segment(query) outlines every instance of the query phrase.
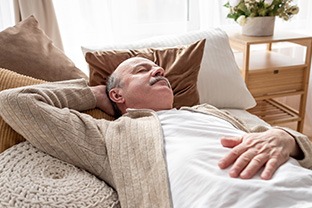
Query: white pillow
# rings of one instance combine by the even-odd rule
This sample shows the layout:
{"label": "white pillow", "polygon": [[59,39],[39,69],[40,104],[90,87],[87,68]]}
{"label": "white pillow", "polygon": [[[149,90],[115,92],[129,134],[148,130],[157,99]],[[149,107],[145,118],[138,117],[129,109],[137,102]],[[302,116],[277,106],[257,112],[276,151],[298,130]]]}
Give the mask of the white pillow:
{"label": "white pillow", "polygon": [[177,35],[172,35],[160,36],[131,43],[91,47],[82,47],[83,53],[101,50],[139,49],[144,48],[153,48],[172,47],[190,44],[194,42],[205,38],[206,42],[202,61],[198,79],[198,88],[200,99],[200,103],[207,103],[219,108],[225,108],[248,109],[254,107],[256,103],[246,86],[240,74],[239,69],[235,61],[234,55],[230,47],[228,37],[226,33],[220,29],[216,28],[203,31],[195,31]]}

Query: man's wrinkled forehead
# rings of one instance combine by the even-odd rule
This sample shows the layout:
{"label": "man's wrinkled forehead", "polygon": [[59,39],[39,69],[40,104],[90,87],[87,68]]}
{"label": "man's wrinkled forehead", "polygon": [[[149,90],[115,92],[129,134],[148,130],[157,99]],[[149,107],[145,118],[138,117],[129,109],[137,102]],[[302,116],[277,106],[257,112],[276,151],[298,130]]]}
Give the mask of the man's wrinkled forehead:
{"label": "man's wrinkled forehead", "polygon": [[152,65],[152,66],[156,65],[155,63],[148,59],[140,57],[132,57],[134,58],[130,58],[122,62],[117,68],[114,73],[118,74],[131,73],[137,68],[143,66]]}

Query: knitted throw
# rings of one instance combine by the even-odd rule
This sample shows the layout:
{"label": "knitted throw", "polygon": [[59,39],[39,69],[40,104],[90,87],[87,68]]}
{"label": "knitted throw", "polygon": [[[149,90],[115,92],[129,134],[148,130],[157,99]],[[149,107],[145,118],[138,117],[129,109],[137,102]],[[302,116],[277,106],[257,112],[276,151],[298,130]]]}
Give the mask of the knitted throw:
{"label": "knitted throw", "polygon": [[0,207],[63,207],[98,207],[105,208],[120,207],[116,192],[104,182],[87,172],[67,163],[63,162],[44,153],[38,150],[27,141],[18,144],[8,149],[0,154]]}

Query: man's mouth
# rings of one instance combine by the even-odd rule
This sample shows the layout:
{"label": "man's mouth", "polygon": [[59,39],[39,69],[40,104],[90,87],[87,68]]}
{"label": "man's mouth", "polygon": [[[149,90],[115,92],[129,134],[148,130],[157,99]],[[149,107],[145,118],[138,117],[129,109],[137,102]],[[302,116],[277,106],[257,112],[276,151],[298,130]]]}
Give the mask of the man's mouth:
{"label": "man's mouth", "polygon": [[160,76],[156,76],[158,77],[153,77],[151,81],[150,80],[150,84],[151,86],[160,81],[165,81],[165,82],[170,89],[171,89],[171,85],[167,78]]}

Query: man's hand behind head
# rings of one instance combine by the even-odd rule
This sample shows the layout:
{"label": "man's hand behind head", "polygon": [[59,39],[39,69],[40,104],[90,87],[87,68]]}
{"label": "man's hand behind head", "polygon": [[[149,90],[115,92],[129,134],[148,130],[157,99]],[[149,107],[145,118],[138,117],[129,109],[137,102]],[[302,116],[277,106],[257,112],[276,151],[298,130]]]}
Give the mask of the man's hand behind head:
{"label": "man's hand behind head", "polygon": [[114,117],[115,114],[114,111],[113,107],[110,100],[107,96],[106,91],[106,86],[104,85],[97,85],[99,86],[94,86],[90,87],[91,91],[92,91],[96,98],[96,107],[102,110],[109,115]]}

